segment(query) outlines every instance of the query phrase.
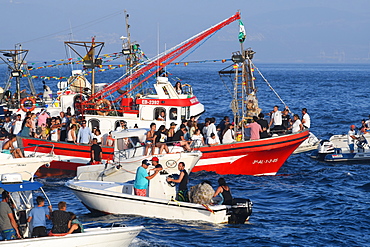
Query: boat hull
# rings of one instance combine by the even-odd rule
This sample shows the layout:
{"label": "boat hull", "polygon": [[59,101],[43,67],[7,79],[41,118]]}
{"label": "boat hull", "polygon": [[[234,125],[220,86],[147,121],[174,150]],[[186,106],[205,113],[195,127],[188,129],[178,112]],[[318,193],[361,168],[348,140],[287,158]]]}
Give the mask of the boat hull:
{"label": "boat hull", "polygon": [[59,157],[48,155],[42,155],[34,157],[18,158],[13,158],[11,154],[7,154],[1,153],[0,158],[3,162],[0,163],[0,174],[9,173],[17,173],[21,174],[23,180],[29,180],[38,172],[39,168],[43,166],[46,167],[50,166],[51,162]]}
{"label": "boat hull", "polygon": [[16,240],[6,241],[2,241],[1,245],[4,246],[20,247],[27,246],[43,247],[58,246],[64,246],[75,247],[79,246],[100,247],[104,246],[111,247],[124,247],[129,246],[132,241],[145,227],[139,226],[135,227],[125,227],[103,228],[97,228],[85,229],[85,232],[83,233],[70,234],[65,236],[52,236],[36,238],[31,238]]}
{"label": "boat hull", "polygon": [[219,174],[252,175],[275,175],[287,159],[309,135],[309,131],[306,130],[298,133],[263,139],[250,141],[237,142],[229,144],[223,144],[210,147],[201,147],[197,149],[203,153],[203,156],[194,168],[193,172],[201,171],[202,170],[215,172]]}
{"label": "boat hull", "polygon": [[[55,160],[51,162],[49,167],[43,166],[36,172],[36,175],[40,177],[57,176],[66,176],[71,177],[76,175],[77,167],[80,166],[87,165],[90,160],[90,152],[91,146],[86,144],[76,144],[64,142],[59,142],[44,140],[36,138],[21,137],[17,137],[18,145],[23,148],[25,153],[37,152],[38,153],[48,153],[52,152],[60,157],[60,160]],[[102,146],[103,160],[112,160],[113,158],[114,147]]]}
{"label": "boat hull", "polygon": [[203,221],[215,223],[228,223],[227,207],[223,205],[211,206],[207,207],[200,204],[181,202],[169,200],[138,196],[126,193],[122,193],[123,185],[118,183],[95,181],[79,181],[71,180],[66,183],[66,186],[73,190],[78,199],[91,211],[98,211],[107,214],[114,214],[137,215],[147,217],[170,219],[176,220],[199,221]]}

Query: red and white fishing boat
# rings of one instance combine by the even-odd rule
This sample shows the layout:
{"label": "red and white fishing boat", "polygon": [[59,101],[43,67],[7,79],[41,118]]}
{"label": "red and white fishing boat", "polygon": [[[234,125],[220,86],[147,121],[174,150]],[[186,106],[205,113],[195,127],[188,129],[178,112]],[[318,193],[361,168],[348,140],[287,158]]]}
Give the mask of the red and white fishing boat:
{"label": "red and white fishing boat", "polygon": [[[128,63],[132,69],[121,79],[97,90],[92,81],[92,93],[81,96],[60,94],[60,106],[64,112],[68,106],[73,106],[73,110],[82,113],[85,117],[90,127],[99,127],[105,133],[116,128],[120,120],[126,120],[128,128],[141,127],[146,128],[154,121],[158,126],[163,124],[169,127],[171,122],[180,124],[182,119],[188,119],[192,116],[199,117],[204,111],[204,107],[193,94],[191,90],[184,94],[179,94],[170,83],[167,78],[159,76],[165,67],[181,55],[212,34],[228,24],[240,19],[240,12],[233,16],[183,42],[177,46],[150,60],[144,62],[128,59]],[[244,124],[240,125],[242,136],[239,141],[229,144],[222,144],[210,147],[195,148],[204,154],[192,172],[201,170],[212,171],[221,174],[269,175],[276,174],[289,156],[309,135],[308,129],[294,134],[282,135],[260,140],[248,140],[244,136]],[[239,123],[246,121],[260,112],[256,95],[257,90],[254,85],[253,66],[251,60],[254,54],[253,50],[244,50],[242,45],[242,51],[233,55],[234,67],[229,74],[235,78],[235,89],[233,105],[234,115],[234,122]],[[89,158],[89,147],[84,145],[76,146],[61,142],[53,145],[57,155],[59,151],[72,157],[69,161],[73,170],[82,163],[73,160],[80,157]],[[154,87],[155,93],[145,93],[144,86],[153,75],[158,75]],[[23,147],[34,145],[41,145],[47,141],[29,138],[21,138]],[[113,149],[108,147],[103,147],[103,159],[110,159]],[[91,58],[94,65],[94,52],[95,45],[93,41],[89,52],[86,56]],[[57,169],[66,169],[66,164],[57,163]],[[132,54],[135,50],[130,43],[128,49],[128,54]],[[159,120],[158,116],[165,111],[165,120]]]}

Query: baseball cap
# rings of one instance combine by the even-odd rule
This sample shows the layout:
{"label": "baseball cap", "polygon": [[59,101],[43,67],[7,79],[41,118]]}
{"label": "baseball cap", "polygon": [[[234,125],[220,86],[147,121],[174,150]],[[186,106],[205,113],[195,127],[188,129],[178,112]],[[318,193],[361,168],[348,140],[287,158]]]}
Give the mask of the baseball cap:
{"label": "baseball cap", "polygon": [[158,157],[154,157],[150,160],[153,161],[157,161],[158,162],[159,161]]}
{"label": "baseball cap", "polygon": [[172,126],[176,126],[177,124],[173,122],[169,125]]}
{"label": "baseball cap", "polygon": [[148,165],[148,160],[146,159],[145,158],[142,162],[142,164]]}

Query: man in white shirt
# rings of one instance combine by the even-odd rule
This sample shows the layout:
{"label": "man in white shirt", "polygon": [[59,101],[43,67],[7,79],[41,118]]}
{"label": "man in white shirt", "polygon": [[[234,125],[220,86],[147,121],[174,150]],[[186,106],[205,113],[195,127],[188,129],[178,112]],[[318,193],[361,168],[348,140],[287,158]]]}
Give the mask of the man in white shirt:
{"label": "man in white shirt", "polygon": [[215,119],[213,116],[210,120],[210,124],[207,128],[207,141],[209,136],[210,138],[211,136],[211,134],[214,133],[216,137],[215,138],[216,142],[219,143],[220,143],[220,141],[217,134],[217,129],[215,125]]}
{"label": "man in white shirt", "polygon": [[347,135],[349,148],[350,148],[350,153],[354,153],[354,145],[355,141],[357,138],[355,136],[355,125],[351,125]]}
{"label": "man in white shirt", "polygon": [[274,106],[274,110],[271,113],[271,119],[269,125],[270,128],[273,124],[275,126],[270,130],[282,130],[282,115],[281,111],[278,110],[278,106]]}
{"label": "man in white shirt", "polygon": [[370,115],[368,116],[369,118],[365,123],[367,126],[367,128],[370,128]]}
{"label": "man in white shirt", "polygon": [[304,128],[310,128],[310,117],[308,113],[307,114],[307,110],[308,109],[304,108],[302,110],[302,123]]}
{"label": "man in white shirt", "polygon": [[13,134],[16,135],[21,131],[22,127],[22,122],[23,122],[21,118],[21,116],[19,113],[16,117],[16,118],[13,122]]}

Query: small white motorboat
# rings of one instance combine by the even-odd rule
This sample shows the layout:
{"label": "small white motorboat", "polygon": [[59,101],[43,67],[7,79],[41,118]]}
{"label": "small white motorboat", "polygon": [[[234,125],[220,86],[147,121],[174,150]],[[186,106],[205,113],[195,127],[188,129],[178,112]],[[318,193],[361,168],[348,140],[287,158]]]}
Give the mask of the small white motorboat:
{"label": "small white motorboat", "polygon": [[108,214],[140,215],[141,216],[169,219],[188,220],[203,221],[215,223],[243,223],[248,219],[252,212],[252,202],[248,199],[235,199],[234,205],[209,205],[176,201],[176,189],[173,184],[168,183],[166,180],[169,174],[163,171],[150,180],[147,197],[134,195],[134,188],[132,183],[124,183],[100,181],[93,181],[69,180],[66,184],[90,211],[97,211]]}
{"label": "small white motorboat", "polygon": [[351,153],[349,148],[347,135],[334,135],[328,140],[322,140],[319,145],[317,149],[311,153],[311,157],[323,161],[331,162],[342,161],[370,161],[370,147],[368,144],[370,140],[370,134],[365,134],[363,135],[356,135],[357,139],[355,140],[354,151],[355,152]]}
{"label": "small white motorboat", "polygon": [[309,136],[304,142],[299,145],[297,149],[292,153],[295,154],[311,151],[317,149],[318,146],[320,141],[311,131],[309,134]]}
{"label": "small white motorboat", "polygon": [[34,206],[33,191],[41,190],[50,205],[49,200],[42,188],[42,184],[34,181],[22,181],[21,175],[16,173],[10,174],[1,174],[0,193],[4,190],[8,191],[11,199],[15,206],[14,210],[20,232],[24,239],[5,241],[0,241],[0,246],[17,246],[21,247],[26,246],[42,247],[57,246],[97,246],[95,247],[105,246],[110,247],[115,246],[119,247],[124,246],[128,246],[132,241],[144,228],[143,226],[129,227],[124,227],[96,228],[85,229],[83,233],[77,233],[60,236],[51,236],[35,238],[31,238],[30,231],[27,223],[27,219],[30,211]]}
{"label": "small white motorboat", "polygon": [[60,159],[59,157],[52,154],[37,154],[33,153],[24,158],[14,158],[12,154],[0,153],[0,174],[9,173],[17,173],[21,174],[23,180],[30,180],[34,175],[40,167],[44,165],[48,167],[51,161]]}

